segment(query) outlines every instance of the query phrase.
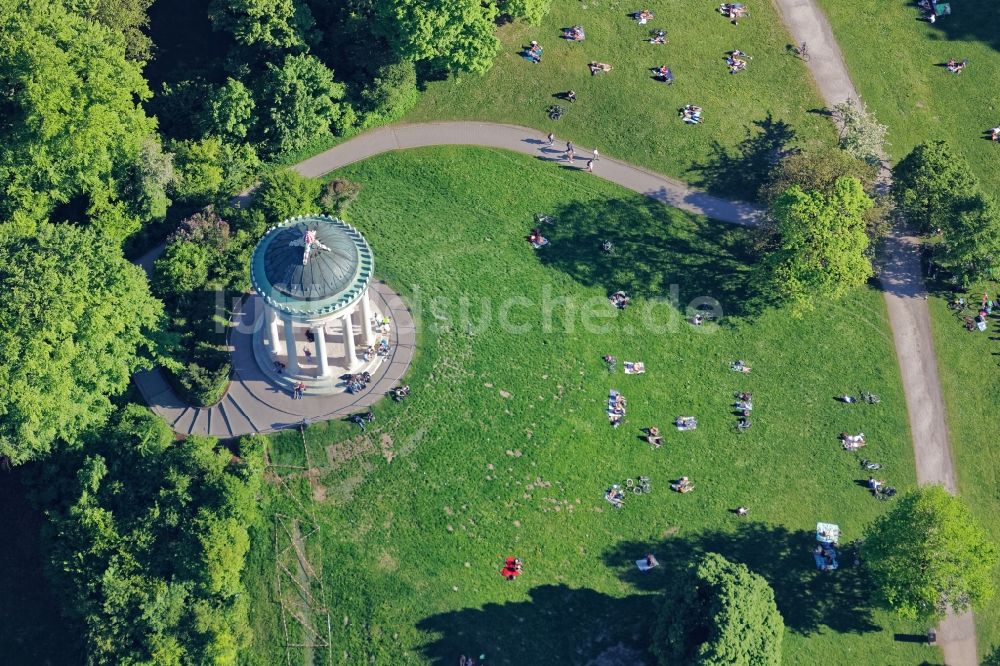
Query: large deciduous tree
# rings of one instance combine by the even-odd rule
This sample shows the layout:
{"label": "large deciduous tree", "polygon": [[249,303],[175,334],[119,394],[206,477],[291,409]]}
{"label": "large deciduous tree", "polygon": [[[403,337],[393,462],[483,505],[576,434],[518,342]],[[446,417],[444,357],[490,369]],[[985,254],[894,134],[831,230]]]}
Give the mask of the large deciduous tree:
{"label": "large deciduous tree", "polygon": [[150,295],[144,272],[125,259],[118,244],[94,230],[67,225],[40,223],[32,233],[17,232],[10,224],[0,226],[0,384],[0,455],[17,464],[44,456],[56,439],[75,440],[82,431],[103,421],[111,409],[110,397],[126,389],[132,373],[144,364],[139,352],[151,346],[146,337],[159,324],[163,306]]}
{"label": "large deciduous tree", "polygon": [[318,180],[306,178],[288,168],[269,173],[263,178],[260,186],[254,194],[254,207],[261,211],[272,224],[296,215],[302,215],[316,212],[321,191],[321,186]]}
{"label": "large deciduous tree", "polygon": [[305,2],[294,0],[213,0],[209,8],[209,15],[216,29],[229,31],[238,43],[248,46],[260,46],[279,49],[305,46],[309,31],[313,28],[313,18]]}
{"label": "large deciduous tree", "polygon": [[835,106],[833,112],[833,116],[840,127],[840,147],[856,158],[872,165],[877,165],[881,164],[886,145],[887,126],[878,123],[874,116],[863,103],[858,103],[853,100],[848,100]]}
{"label": "large deciduous tree", "polygon": [[7,0],[0,4],[0,220],[14,220],[27,225],[46,219],[57,206],[71,202],[110,236],[120,240],[137,229],[141,222],[123,199],[130,189],[132,171],[145,144],[154,139],[155,122],[144,114],[139,103],[150,95],[139,64],[126,59],[124,37],[96,22],[65,10],[63,3],[49,0]]}
{"label": "large deciduous tree", "polygon": [[979,281],[1000,279],[1000,209],[992,198],[981,193],[955,201],[952,206],[952,214],[944,220],[942,230],[943,238],[934,256],[935,262],[948,270],[965,286]]}
{"label": "large deciduous tree", "polygon": [[783,620],[776,606],[773,591],[765,579],[749,570],[745,565],[731,562],[716,553],[709,553],[682,575],[673,580],[663,599],[662,607],[653,632],[652,650],[664,666],[679,664],[702,666],[778,666],[781,661],[781,646],[784,628]]}
{"label": "large deciduous tree", "polygon": [[949,608],[961,612],[990,600],[994,593],[993,577],[998,560],[998,549],[974,518],[960,498],[950,495],[941,486],[927,486],[911,492],[901,498],[892,510],[874,521],[866,531],[862,554],[884,604],[904,617],[931,620],[942,617]]}
{"label": "large deciduous tree", "polygon": [[777,225],[778,245],[764,263],[779,298],[788,301],[798,315],[811,310],[816,302],[839,298],[852,289],[862,285],[874,274],[867,252],[870,242],[866,232],[865,213],[873,204],[856,178],[838,178],[829,193],[802,190],[799,186],[793,186],[776,200],[770,213]]}
{"label": "large deciduous tree", "polygon": [[895,166],[893,192],[899,208],[909,221],[924,231],[943,227],[951,215],[954,202],[973,195],[978,191],[979,183],[966,161],[952,151],[943,140],[919,144]]}
{"label": "large deciduous tree", "polygon": [[495,5],[477,0],[386,0],[378,4],[378,28],[403,59],[415,61],[430,61],[452,71],[486,72],[499,49],[499,42],[494,34],[497,10]]}
{"label": "large deciduous tree", "polygon": [[311,141],[329,136],[331,125],[337,121],[342,110],[337,102],[344,96],[344,85],[334,81],[333,72],[314,56],[304,55],[288,55],[280,66],[268,62],[267,71],[257,96],[258,106],[263,110],[262,125],[262,138],[271,152],[285,153],[299,149]]}

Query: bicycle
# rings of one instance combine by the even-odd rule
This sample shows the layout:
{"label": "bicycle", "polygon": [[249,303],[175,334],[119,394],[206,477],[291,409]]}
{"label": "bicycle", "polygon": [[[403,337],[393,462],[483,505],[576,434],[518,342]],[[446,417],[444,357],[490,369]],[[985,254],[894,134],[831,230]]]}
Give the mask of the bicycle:
{"label": "bicycle", "polygon": [[870,393],[865,391],[861,391],[860,394],[862,399],[869,404],[880,404],[880,396],[876,394]]}
{"label": "bicycle", "polygon": [[639,476],[637,481],[630,478],[626,479],[625,483],[625,487],[630,490],[634,494],[641,494],[645,493],[647,494],[651,492],[651,483],[649,477]]}
{"label": "bicycle", "polygon": [[867,459],[862,459],[860,462],[861,467],[866,470],[875,471],[882,469],[882,465],[879,463],[871,461]]}
{"label": "bicycle", "polygon": [[805,62],[809,62],[810,56],[808,51],[806,42],[802,42],[798,47],[792,47],[792,52],[798,57]]}
{"label": "bicycle", "polygon": [[559,120],[562,116],[565,111],[564,107],[560,105],[552,105],[547,110],[549,118],[552,120]]}

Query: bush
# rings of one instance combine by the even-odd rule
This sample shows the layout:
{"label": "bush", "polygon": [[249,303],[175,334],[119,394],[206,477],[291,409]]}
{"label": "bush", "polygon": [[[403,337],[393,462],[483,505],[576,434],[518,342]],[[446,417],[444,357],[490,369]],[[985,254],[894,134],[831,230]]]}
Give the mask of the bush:
{"label": "bush", "polygon": [[224,180],[222,143],[217,139],[211,137],[196,141],[185,141],[175,142],[172,147],[175,155],[175,176],[174,191],[179,199],[186,202],[201,203],[210,201],[220,190]]}
{"label": "bush", "polygon": [[169,243],[163,255],[154,263],[154,286],[160,297],[175,296],[185,296],[205,285],[208,281],[211,258],[211,250],[205,245],[178,239]]}
{"label": "bush", "polygon": [[177,387],[182,391],[187,402],[200,407],[207,407],[218,403],[224,396],[229,385],[232,369],[228,352],[216,349],[205,343],[201,343],[192,360],[181,370],[175,374]]}
{"label": "bush", "polygon": [[321,186],[318,181],[304,177],[288,168],[266,174],[254,196],[254,206],[262,212],[271,225],[293,216],[316,212]]}
{"label": "bush", "polygon": [[414,64],[410,61],[402,61],[383,66],[379,69],[371,85],[362,92],[366,112],[361,126],[367,128],[396,121],[416,105],[419,95],[417,88],[417,78]]}
{"label": "bush", "polygon": [[323,192],[320,198],[321,209],[327,214],[339,216],[343,215],[348,207],[356,198],[360,192],[362,185],[343,179],[335,179],[323,185]]}

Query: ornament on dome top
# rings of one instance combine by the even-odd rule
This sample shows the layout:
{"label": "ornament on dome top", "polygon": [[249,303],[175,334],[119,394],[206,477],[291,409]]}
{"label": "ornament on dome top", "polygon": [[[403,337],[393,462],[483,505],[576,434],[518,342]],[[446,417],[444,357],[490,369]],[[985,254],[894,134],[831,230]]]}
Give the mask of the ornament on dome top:
{"label": "ornament on dome top", "polygon": [[302,262],[303,266],[307,265],[314,250],[319,251],[328,251],[331,249],[317,239],[315,230],[307,229],[301,239],[297,239],[289,243],[290,247],[300,246],[304,248]]}

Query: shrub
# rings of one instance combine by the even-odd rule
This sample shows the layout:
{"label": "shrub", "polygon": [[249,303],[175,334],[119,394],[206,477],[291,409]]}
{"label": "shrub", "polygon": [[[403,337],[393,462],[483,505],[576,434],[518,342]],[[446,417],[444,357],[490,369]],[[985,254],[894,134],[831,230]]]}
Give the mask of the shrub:
{"label": "shrub", "polygon": [[362,98],[365,104],[366,110],[362,126],[366,128],[393,122],[398,119],[415,106],[418,100],[417,80],[415,67],[412,61],[401,61],[380,67],[371,85],[362,92]]}
{"label": "shrub", "polygon": [[255,194],[254,206],[262,212],[272,225],[292,216],[316,212],[321,187],[318,181],[304,177],[288,168],[266,174]]}

